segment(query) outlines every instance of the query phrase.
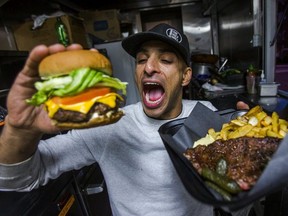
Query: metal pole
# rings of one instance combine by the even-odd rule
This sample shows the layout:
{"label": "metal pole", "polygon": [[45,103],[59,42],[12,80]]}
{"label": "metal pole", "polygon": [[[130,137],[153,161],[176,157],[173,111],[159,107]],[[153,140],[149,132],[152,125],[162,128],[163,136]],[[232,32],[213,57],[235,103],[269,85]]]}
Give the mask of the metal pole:
{"label": "metal pole", "polygon": [[264,40],[264,71],[266,75],[266,78],[267,82],[274,82],[275,78],[275,73],[276,53],[276,47],[275,43],[271,45],[271,40],[272,42],[276,31],[277,21],[277,0],[263,0],[264,10]]}

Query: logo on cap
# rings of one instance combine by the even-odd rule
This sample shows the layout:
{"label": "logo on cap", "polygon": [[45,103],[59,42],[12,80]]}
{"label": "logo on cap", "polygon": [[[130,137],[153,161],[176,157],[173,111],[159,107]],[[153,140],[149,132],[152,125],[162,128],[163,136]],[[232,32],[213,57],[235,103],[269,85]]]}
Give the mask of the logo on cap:
{"label": "logo on cap", "polygon": [[182,37],[180,33],[174,29],[172,28],[168,28],[166,31],[166,35],[171,38],[178,42],[179,43],[181,43],[182,39]]}

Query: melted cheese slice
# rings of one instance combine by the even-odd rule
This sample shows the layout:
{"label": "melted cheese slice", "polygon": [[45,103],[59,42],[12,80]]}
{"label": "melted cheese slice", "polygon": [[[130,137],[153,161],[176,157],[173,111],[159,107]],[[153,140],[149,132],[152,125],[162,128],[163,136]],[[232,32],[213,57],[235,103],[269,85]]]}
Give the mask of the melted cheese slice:
{"label": "melted cheese slice", "polygon": [[108,93],[107,95],[101,96],[96,97],[88,101],[84,101],[79,103],[69,105],[59,104],[55,103],[51,100],[46,101],[45,105],[46,105],[48,112],[48,114],[50,118],[54,116],[54,114],[59,110],[57,109],[61,108],[65,110],[76,111],[86,114],[87,114],[96,101],[107,105],[113,108],[116,106],[116,97],[118,97],[122,100],[124,99],[116,93]]}

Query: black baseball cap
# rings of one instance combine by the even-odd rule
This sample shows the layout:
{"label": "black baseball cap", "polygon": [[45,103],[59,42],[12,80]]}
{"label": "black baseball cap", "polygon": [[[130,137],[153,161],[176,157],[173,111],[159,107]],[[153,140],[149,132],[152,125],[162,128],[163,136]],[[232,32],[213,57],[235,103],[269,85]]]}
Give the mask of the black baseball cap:
{"label": "black baseball cap", "polygon": [[126,38],[122,40],[122,46],[127,53],[128,53],[135,58],[138,50],[141,45],[142,44],[147,41],[154,40],[159,40],[167,43],[174,47],[181,55],[187,65],[190,65],[190,58],[189,43],[187,38],[186,35],[181,32],[172,26],[171,26],[167,24],[163,23],[157,25],[148,31],[137,33]]}

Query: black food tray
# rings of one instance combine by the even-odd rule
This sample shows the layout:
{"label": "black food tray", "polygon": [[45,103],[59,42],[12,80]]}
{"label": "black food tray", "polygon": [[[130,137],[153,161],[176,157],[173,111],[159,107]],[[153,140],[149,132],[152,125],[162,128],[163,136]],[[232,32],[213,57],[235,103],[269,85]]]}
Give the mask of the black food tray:
{"label": "black food tray", "polygon": [[214,201],[214,196],[211,192],[205,185],[203,181],[197,172],[190,163],[183,155],[185,151],[190,145],[184,146],[186,145],[179,145],[173,140],[173,136],[182,126],[186,118],[183,119],[179,119],[168,123],[164,125],[160,128],[160,133],[163,140],[168,153],[172,161],[174,166],[178,173],[184,185],[188,191],[200,201],[207,203]]}
{"label": "black food tray", "polygon": [[[202,137],[207,133],[208,129],[212,127],[218,130],[221,125],[228,120],[227,116],[232,117],[231,112],[222,116],[217,113],[206,110],[207,108],[197,104],[196,106],[188,118],[177,119],[164,124],[159,129],[159,133],[163,141],[167,151],[174,166],[183,184],[192,197],[202,202],[222,209],[229,212],[238,210],[247,206],[257,200],[286,186],[288,181],[288,169],[286,169],[288,158],[288,136],[283,140],[275,153],[255,185],[251,190],[242,192],[233,197],[231,201],[224,200],[221,195],[206,186],[203,180],[191,163],[183,154],[187,149],[193,145],[194,141]],[[195,131],[197,127],[199,130]]]}

